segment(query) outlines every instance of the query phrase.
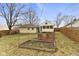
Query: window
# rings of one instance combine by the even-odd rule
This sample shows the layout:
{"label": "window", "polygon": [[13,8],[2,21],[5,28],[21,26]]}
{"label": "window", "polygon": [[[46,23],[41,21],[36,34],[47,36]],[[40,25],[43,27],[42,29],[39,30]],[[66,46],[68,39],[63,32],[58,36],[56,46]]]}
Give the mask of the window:
{"label": "window", "polygon": [[32,30],[34,29],[33,27]]}
{"label": "window", "polygon": [[43,26],[43,29],[52,29],[54,27],[52,26]]}
{"label": "window", "polygon": [[49,26],[47,26],[47,29],[49,29]]}
{"label": "window", "polygon": [[47,23],[48,22],[44,23],[47,24]]}
{"label": "window", "polygon": [[30,30],[30,28],[27,29]]}
{"label": "window", "polygon": [[43,26],[43,29],[45,29],[45,26]]}
{"label": "window", "polygon": [[54,26],[50,26],[50,29],[54,28],[52,27]]}

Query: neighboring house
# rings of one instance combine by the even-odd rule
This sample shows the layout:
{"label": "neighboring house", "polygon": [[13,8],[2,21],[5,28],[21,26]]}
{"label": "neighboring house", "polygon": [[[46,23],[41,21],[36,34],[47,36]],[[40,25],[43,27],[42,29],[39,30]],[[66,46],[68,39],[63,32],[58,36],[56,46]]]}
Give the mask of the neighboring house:
{"label": "neighboring house", "polygon": [[27,25],[22,25],[19,27],[20,33],[38,33],[38,26],[31,24],[25,24]]}
{"label": "neighboring house", "polygon": [[[20,33],[33,33],[46,32],[54,32],[54,24],[48,21],[46,21],[44,22],[38,26],[39,25],[27,24],[23,25],[19,24],[21,25],[15,25],[18,26],[19,28]],[[16,28],[16,27],[15,26],[15,28]]]}
{"label": "neighboring house", "polygon": [[77,20],[73,21],[73,22],[66,25],[63,27],[70,27],[79,28],[79,20]]}
{"label": "neighboring house", "polygon": [[40,32],[54,32],[54,24],[49,21],[46,20],[46,21],[41,24],[39,28],[40,30]]}

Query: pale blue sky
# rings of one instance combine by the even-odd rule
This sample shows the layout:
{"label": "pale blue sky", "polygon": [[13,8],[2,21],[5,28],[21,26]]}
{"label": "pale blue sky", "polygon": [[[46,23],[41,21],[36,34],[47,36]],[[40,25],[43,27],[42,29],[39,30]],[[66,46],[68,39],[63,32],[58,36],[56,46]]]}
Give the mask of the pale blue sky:
{"label": "pale blue sky", "polygon": [[[34,3],[36,4],[27,4],[30,5],[31,8],[36,11],[36,12],[38,16],[41,20],[42,21],[47,20],[45,19],[52,21],[53,23],[55,19],[56,21],[56,17],[58,13],[62,12],[62,14],[68,15],[72,15],[78,17],[79,17],[79,4],[73,3],[62,3],[64,4],[60,3],[52,3],[48,4],[50,3],[44,4],[40,4],[36,3],[38,4]],[[0,17],[0,25],[2,25],[6,24],[4,19]],[[23,9],[26,10],[28,6],[27,5],[26,8]]]}

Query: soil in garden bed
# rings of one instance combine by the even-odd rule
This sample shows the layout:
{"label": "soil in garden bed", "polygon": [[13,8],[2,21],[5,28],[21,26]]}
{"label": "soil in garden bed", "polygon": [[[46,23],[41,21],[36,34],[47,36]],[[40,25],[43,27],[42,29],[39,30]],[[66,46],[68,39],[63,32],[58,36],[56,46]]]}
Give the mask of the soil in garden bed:
{"label": "soil in garden bed", "polygon": [[27,41],[19,45],[20,48],[24,48],[37,50],[42,51],[55,52],[57,49],[54,45],[53,43],[45,42],[37,40],[30,40],[28,41]]}

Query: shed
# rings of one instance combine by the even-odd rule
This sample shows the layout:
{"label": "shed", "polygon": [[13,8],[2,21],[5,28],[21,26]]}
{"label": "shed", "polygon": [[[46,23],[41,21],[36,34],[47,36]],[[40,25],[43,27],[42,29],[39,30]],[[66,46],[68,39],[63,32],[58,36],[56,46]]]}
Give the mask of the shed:
{"label": "shed", "polygon": [[54,32],[54,24],[51,22],[46,20],[46,21],[41,24],[40,27],[40,32]]}
{"label": "shed", "polygon": [[54,31],[54,24],[46,20],[46,21],[41,24],[40,27],[40,33],[38,34],[38,38],[40,41],[52,43],[54,45],[55,38]]}

